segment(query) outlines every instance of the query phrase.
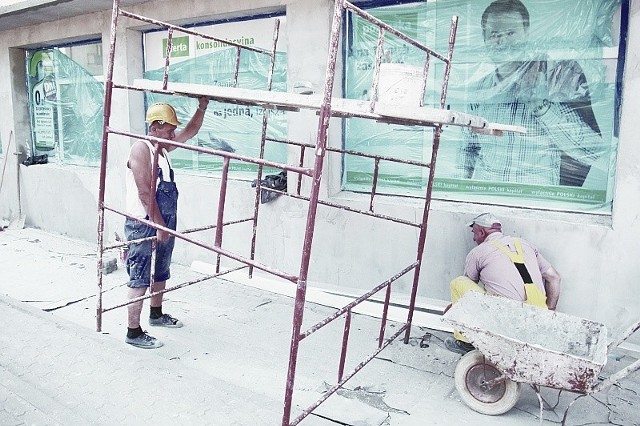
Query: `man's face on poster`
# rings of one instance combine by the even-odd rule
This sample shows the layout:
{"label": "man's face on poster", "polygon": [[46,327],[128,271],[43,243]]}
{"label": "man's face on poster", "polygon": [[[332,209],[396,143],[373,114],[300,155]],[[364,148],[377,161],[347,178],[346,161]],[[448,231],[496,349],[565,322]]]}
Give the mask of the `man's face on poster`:
{"label": "man's face on poster", "polygon": [[504,12],[506,13],[492,14],[488,16],[483,32],[485,44],[489,55],[493,61],[497,63],[501,62],[514,61],[520,60],[525,52],[524,48],[528,35],[521,14],[517,12]]}

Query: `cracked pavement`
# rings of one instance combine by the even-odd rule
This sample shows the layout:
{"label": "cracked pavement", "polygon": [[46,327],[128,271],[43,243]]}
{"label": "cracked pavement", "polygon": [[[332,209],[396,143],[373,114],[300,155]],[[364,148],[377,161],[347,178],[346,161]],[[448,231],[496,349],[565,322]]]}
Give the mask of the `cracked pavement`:
{"label": "cracked pavement", "polygon": [[[185,322],[183,329],[154,329],[148,330],[166,344],[161,349],[146,351],[124,344],[126,311],[121,308],[103,314],[103,332],[95,333],[96,275],[95,246],[87,243],[29,228],[0,232],[0,318],[7,326],[0,335],[0,425],[85,425],[128,424],[241,425],[280,424],[287,368],[293,302],[289,297],[221,279],[210,280],[168,293],[163,309]],[[397,339],[309,416],[300,425],[402,426],[407,425],[539,425],[539,404],[534,390],[525,385],[517,405],[505,415],[490,417],[473,412],[462,403],[454,387],[453,374],[459,356],[447,351],[442,344],[448,333],[415,326],[408,345]],[[336,380],[343,323],[339,321],[301,343],[295,386],[293,417],[320,397]],[[640,425],[640,373],[636,373],[605,392],[578,399],[569,411],[567,425]],[[379,319],[354,314],[345,372],[350,370],[375,348],[378,333]],[[546,404],[542,425],[560,424],[565,409],[577,395],[545,388],[541,392]],[[121,268],[103,277],[105,307],[126,301],[126,274]],[[611,353],[603,373],[604,377],[634,362],[639,354],[619,349]],[[201,277],[188,267],[173,264],[170,286]],[[308,303],[303,329],[332,312],[332,308]],[[400,325],[390,322],[389,335]]]}

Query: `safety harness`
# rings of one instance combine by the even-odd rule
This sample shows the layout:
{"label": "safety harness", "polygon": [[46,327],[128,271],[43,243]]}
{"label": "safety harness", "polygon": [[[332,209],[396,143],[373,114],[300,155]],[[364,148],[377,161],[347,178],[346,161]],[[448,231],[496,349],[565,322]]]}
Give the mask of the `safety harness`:
{"label": "safety harness", "polygon": [[524,283],[524,286],[526,297],[525,303],[547,309],[546,300],[546,296],[533,281],[530,274],[525,265],[524,252],[522,249],[521,243],[518,238],[514,238],[514,243],[516,251],[515,253],[504,246],[495,241],[490,241],[494,246],[499,249],[507,255],[514,265],[519,273]]}

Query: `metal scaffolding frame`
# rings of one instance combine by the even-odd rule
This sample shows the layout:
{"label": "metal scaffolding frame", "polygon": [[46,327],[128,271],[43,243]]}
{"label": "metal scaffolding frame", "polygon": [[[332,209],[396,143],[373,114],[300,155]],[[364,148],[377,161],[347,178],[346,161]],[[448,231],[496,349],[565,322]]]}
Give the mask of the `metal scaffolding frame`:
{"label": "metal scaffolding frame", "polygon": [[[107,150],[110,134],[162,143],[222,158],[223,163],[216,224],[207,227],[175,231],[146,220],[138,219],[143,223],[164,231],[179,239],[216,253],[216,274],[166,288],[161,293],[177,290],[231,272],[247,268],[250,278],[255,268],[296,284],[296,289],[282,425],[295,425],[299,423],[393,341],[403,334],[405,343],[409,341],[425,245],[436,162],[442,129],[448,125],[520,131],[516,129],[485,122],[482,118],[445,109],[445,103],[457,26],[457,17],[452,17],[447,53],[440,54],[393,28],[345,0],[335,0],[324,87],[322,97],[271,91],[280,21],[275,23],[272,49],[268,51],[243,46],[189,29],[130,13],[121,9],[119,0],[114,0],[113,5],[108,69],[105,81],[105,95],[98,210],[98,294],[96,328],[101,331],[103,313],[154,296],[156,292],[109,307],[103,307],[102,271],[104,253],[143,241],[139,240],[106,245],[104,237],[105,211],[128,217],[128,213],[105,202]],[[320,205],[420,229],[414,258],[401,270],[306,330],[302,328],[317,209]],[[222,151],[185,144],[115,129],[110,125],[112,89],[144,91],[190,97],[208,96],[215,101],[264,107],[260,154],[257,159]],[[406,159],[374,155],[327,146],[329,122],[331,117],[357,117],[395,124],[431,127],[433,134],[431,158],[427,164]],[[387,107],[378,100],[378,84],[386,34],[395,37],[424,53],[422,88],[423,100],[431,61],[436,60],[444,64],[444,74],[440,91],[439,108],[425,108],[421,99],[419,107]],[[298,273],[281,271],[255,260],[261,191],[269,191],[308,202],[301,260]],[[302,341],[338,318],[344,318],[344,328],[336,383],[315,402],[292,419],[292,404],[299,348]],[[375,25],[379,30],[370,102],[333,97],[336,64],[344,17],[347,12],[353,13]],[[162,81],[135,80],[133,85],[114,83],[113,74],[118,20],[122,16],[164,28],[168,35],[166,62]],[[236,48],[234,87],[216,87],[168,81],[173,32],[180,32],[225,43]],[[428,168],[428,178],[420,222],[415,222],[378,213],[374,209],[380,162],[393,162]],[[372,159],[374,166],[368,211],[320,199],[319,195],[325,158],[327,154],[359,156]],[[384,290],[384,302],[376,349],[350,371],[344,372],[353,308]],[[225,222],[224,216],[230,160],[257,164],[257,177],[253,217]],[[288,111],[315,110],[318,116],[316,144],[309,144],[267,137],[267,125],[271,108]],[[237,88],[240,57],[244,49],[271,56],[266,91]],[[401,277],[413,272],[413,278],[406,321],[392,335],[387,336],[387,318],[393,283]],[[251,222],[253,229],[248,257],[225,250],[221,245],[225,226]],[[281,191],[261,186],[264,166],[275,167],[297,176],[296,190]],[[300,149],[299,162],[294,165],[269,161],[264,158],[265,142],[286,144]],[[214,245],[194,238],[191,233],[215,228]],[[221,270],[221,256],[230,259],[242,265],[226,270]],[[311,149],[314,156],[312,167],[305,167],[305,153]],[[302,193],[302,181],[310,178],[310,188],[307,194]],[[158,170],[158,156],[157,149],[153,162],[153,174]],[[152,247],[152,263],[155,255],[155,237],[151,237]]]}

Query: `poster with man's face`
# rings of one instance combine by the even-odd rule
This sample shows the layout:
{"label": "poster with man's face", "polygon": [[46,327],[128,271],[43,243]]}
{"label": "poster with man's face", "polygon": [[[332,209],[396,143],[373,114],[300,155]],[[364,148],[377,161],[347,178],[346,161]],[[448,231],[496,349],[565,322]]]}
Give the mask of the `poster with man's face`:
{"label": "poster with man's face", "polygon": [[[490,122],[525,127],[526,133],[507,132],[500,137],[453,126],[443,128],[434,185],[436,198],[577,211],[610,212],[617,143],[615,105],[615,79],[618,62],[617,42],[620,30],[619,0],[523,1],[516,0],[478,1],[444,0],[435,2],[370,9],[371,13],[439,52],[446,53],[452,15],[459,18],[446,105],[448,109],[474,114]],[[345,147],[374,154],[397,156],[427,163],[431,156],[432,129],[378,124],[373,126],[350,119],[345,126]],[[368,23],[352,16],[347,22],[345,83],[346,97],[369,99],[377,36]],[[390,193],[424,194],[428,172],[427,168],[381,162],[378,188]],[[402,65],[392,75],[381,72],[380,79],[412,83],[408,70],[422,67],[424,56],[413,48],[387,35],[383,63]],[[344,188],[354,190],[366,190],[372,179],[373,169],[365,160],[345,157]],[[424,105],[438,108],[444,68],[433,60]]]}

